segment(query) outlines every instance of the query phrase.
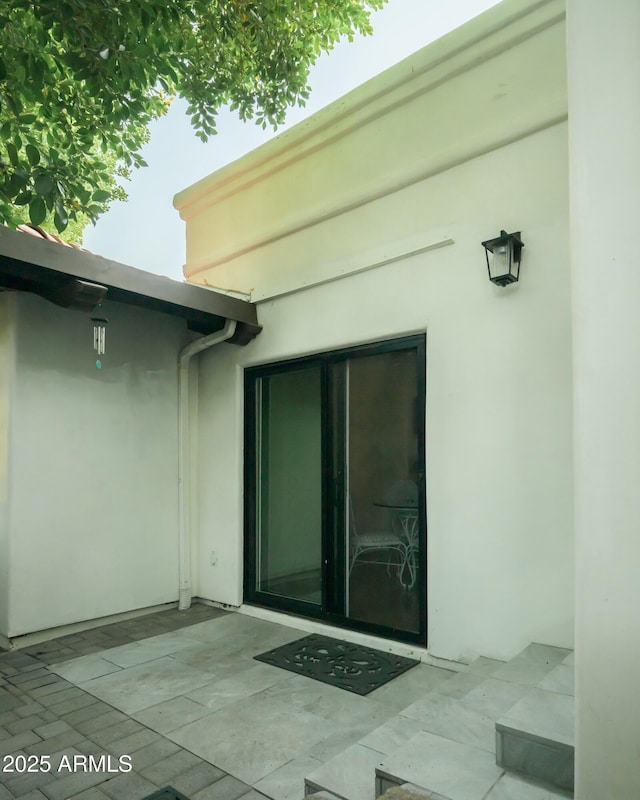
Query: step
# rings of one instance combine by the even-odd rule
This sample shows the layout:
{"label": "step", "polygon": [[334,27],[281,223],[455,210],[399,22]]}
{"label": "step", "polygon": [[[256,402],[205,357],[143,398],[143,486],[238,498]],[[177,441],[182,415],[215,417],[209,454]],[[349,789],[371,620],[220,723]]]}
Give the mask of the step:
{"label": "step", "polygon": [[575,702],[571,695],[539,688],[533,688],[496,722],[496,763],[506,769],[520,773],[564,790],[572,791],[574,787],[574,752]]}
{"label": "step", "polygon": [[573,798],[573,793],[542,785],[532,779],[513,773],[504,773],[483,800],[563,800]]}
{"label": "step", "polygon": [[384,800],[451,800],[441,795],[409,783],[389,789],[383,796]]}
{"label": "step", "polygon": [[496,765],[493,753],[422,730],[410,739],[404,746],[385,758],[376,769],[376,781],[375,798],[379,797],[392,788],[409,783],[422,788],[436,796],[440,795],[448,800],[483,800],[489,791],[503,773],[503,769]]}
{"label": "step", "polygon": [[384,754],[360,744],[356,744],[346,748],[343,752],[327,761],[307,776],[304,782],[304,791],[305,797],[320,792],[328,792],[341,800],[372,800],[374,796],[375,784],[375,770],[384,758]]}
{"label": "step", "polygon": [[312,800],[340,800],[342,799],[332,793],[325,790],[321,790],[304,796]]}
{"label": "step", "polygon": [[[568,800],[572,797],[570,793],[540,785],[524,777],[510,774],[503,774],[483,800]],[[443,795],[423,789],[412,784],[405,784],[401,786],[390,789],[382,796],[383,800],[452,800]]]}
{"label": "step", "polygon": [[[305,779],[305,795],[328,791],[333,797],[317,800],[368,800],[389,793],[385,800],[548,800],[571,796],[564,791],[572,785],[572,767],[559,771],[557,754],[548,760],[550,769],[534,769],[540,761],[540,751],[530,755],[528,749],[532,744],[548,746],[550,742],[564,743],[557,730],[573,729],[572,721],[563,728],[562,706],[572,706],[573,676],[573,656],[569,650],[532,643],[508,663],[482,657],[462,671],[439,683],[359,741],[319,767]],[[550,697],[554,702],[537,706],[540,718],[537,733],[530,722],[536,715],[526,703]],[[526,758],[518,762],[515,755],[522,746],[522,735],[525,739]],[[550,773],[553,785],[545,788],[538,782],[548,780]],[[496,764],[496,740],[503,762]],[[505,769],[529,773],[520,775]],[[546,736],[541,726],[547,724]]]}

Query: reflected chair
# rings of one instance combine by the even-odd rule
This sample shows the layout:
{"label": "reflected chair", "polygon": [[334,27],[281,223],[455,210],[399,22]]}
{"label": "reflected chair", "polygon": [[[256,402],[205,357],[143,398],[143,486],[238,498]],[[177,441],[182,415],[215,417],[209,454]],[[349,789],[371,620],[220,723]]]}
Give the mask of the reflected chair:
{"label": "reflected chair", "polygon": [[[387,497],[386,503],[394,507],[391,512],[392,529],[401,539],[405,546],[403,563],[399,566],[399,579],[404,588],[411,590],[415,584],[417,573],[416,555],[418,551],[418,523],[419,519],[418,508],[418,485],[412,480],[400,480],[393,485]],[[408,570],[409,581],[405,583],[405,570]]]}
{"label": "reflected chair", "polygon": [[349,496],[350,549],[349,578],[357,560],[365,554],[377,551],[386,551],[388,555],[387,562],[387,574],[390,574],[392,557],[394,552],[399,553],[399,565],[404,564],[406,557],[405,553],[406,549],[400,535],[391,529],[365,532],[358,531],[351,496]]}
{"label": "reflected chair", "polygon": [[[415,557],[418,549],[418,488],[415,482],[407,480],[401,480],[394,483],[381,505],[389,510],[389,529],[364,532],[358,530],[351,496],[349,496],[350,548],[351,558],[348,571],[349,577],[358,558],[370,552],[382,551],[387,553],[387,572],[389,576],[394,553],[398,553],[398,578],[403,588],[412,589],[415,584],[417,573]],[[408,569],[408,580],[405,584],[405,573]]]}

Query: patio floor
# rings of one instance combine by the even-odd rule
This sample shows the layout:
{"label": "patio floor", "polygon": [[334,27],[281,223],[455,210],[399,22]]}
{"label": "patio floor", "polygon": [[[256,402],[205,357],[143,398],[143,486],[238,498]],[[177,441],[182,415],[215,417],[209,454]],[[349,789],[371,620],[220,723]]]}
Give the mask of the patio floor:
{"label": "patio floor", "polygon": [[[428,727],[436,734],[489,751],[494,745],[493,721],[479,709],[488,702],[483,686],[502,663],[480,658],[471,670],[459,673],[422,663],[364,698],[254,660],[252,656],[306,635],[307,631],[196,604],[187,613],[170,610],[90,630],[0,655],[0,800],[139,800],[169,784],[192,800],[303,800],[305,777],[326,789],[328,776],[341,796],[373,800],[373,766]],[[452,730],[441,707],[481,687],[480,707],[461,729]],[[81,756],[111,756],[110,771],[91,771]],[[121,756],[130,756],[131,770],[119,772]],[[519,690],[512,684],[507,702],[514,704]],[[78,768],[72,773],[65,766],[75,755]],[[51,756],[49,772],[45,764],[39,756]],[[9,758],[10,754],[31,757],[28,761]],[[365,774],[372,787],[360,785]]]}

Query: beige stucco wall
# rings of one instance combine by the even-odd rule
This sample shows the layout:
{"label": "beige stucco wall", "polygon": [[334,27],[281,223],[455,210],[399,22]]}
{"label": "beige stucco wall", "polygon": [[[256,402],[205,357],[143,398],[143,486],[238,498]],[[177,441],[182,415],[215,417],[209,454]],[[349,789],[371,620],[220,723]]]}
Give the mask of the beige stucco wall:
{"label": "beige stucco wall", "polygon": [[60,308],[34,295],[18,294],[12,298],[16,306],[16,363],[11,422],[12,450],[10,492],[11,514],[8,567],[12,576],[6,635],[12,636],[176,600],[178,592],[177,558],[178,494],[177,465],[177,356],[187,337],[184,322],[167,315],[106,302],[100,312],[109,319],[102,370],[96,368],[90,315]]}
{"label": "beige stucco wall", "polygon": [[[563,6],[559,3],[533,4],[510,0],[357,91],[273,143],[186,191],[176,199],[187,222],[188,262],[184,271],[196,281],[245,291],[258,301],[263,333],[243,351],[221,350],[202,355],[200,367],[200,412],[199,591],[204,597],[236,605],[242,602],[242,419],[243,367],[426,330],[427,340],[427,388],[426,415],[429,649],[433,655],[465,661],[478,654],[507,659],[532,640],[571,647],[573,640],[573,574],[571,344],[568,255],[567,144]],[[488,282],[481,243],[501,230],[521,230],[525,245],[521,283],[503,291]]]}

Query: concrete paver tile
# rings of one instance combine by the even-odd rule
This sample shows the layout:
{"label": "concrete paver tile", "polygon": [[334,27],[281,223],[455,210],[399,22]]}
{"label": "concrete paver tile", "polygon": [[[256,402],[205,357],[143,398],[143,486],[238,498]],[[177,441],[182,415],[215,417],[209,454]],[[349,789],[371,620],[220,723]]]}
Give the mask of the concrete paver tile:
{"label": "concrete paver tile", "polygon": [[45,740],[34,743],[24,747],[25,751],[31,755],[49,755],[53,752],[56,752],[72,746],[83,739],[83,735],[74,729],[71,729]]}
{"label": "concrete paver tile", "polygon": [[18,719],[14,722],[6,724],[5,728],[14,735],[28,730],[32,730],[39,726],[46,725],[45,721],[40,715],[34,715],[27,717]]}
{"label": "concrete paver tile", "polygon": [[9,723],[16,721],[18,719],[18,715],[12,710],[8,710],[6,711],[0,711],[0,726],[5,726]]}
{"label": "concrete paver tile", "polygon": [[205,761],[195,766],[171,779],[171,786],[188,797],[225,777],[226,773]]}
{"label": "concrete paver tile", "polygon": [[105,749],[112,754],[117,756],[133,754],[136,751],[146,746],[156,742],[161,738],[159,734],[147,729],[143,729],[139,731],[109,744],[105,745]]}
{"label": "concrete paver tile", "polygon": [[141,800],[156,790],[157,787],[142,777],[138,773],[132,772],[131,773],[120,775],[108,781],[101,785],[101,790],[115,800]]}
{"label": "concrete paver tile", "polygon": [[0,688],[0,712],[10,711],[22,705],[22,701],[9,691],[12,687],[8,686]]}
{"label": "concrete paver tile", "polygon": [[48,706],[56,702],[61,702],[68,697],[65,696],[47,703],[46,698],[54,694],[61,694],[67,691],[71,692],[70,697],[77,696],[77,690],[75,686],[67,681],[57,676],[53,676],[54,680],[47,684],[33,689],[28,692],[31,697],[44,705]]}
{"label": "concrete paver tile", "polygon": [[39,789],[35,789],[20,796],[20,800],[46,800],[46,798]]}
{"label": "concrete paver tile", "polygon": [[17,673],[10,678],[8,682],[12,684],[28,690],[29,686],[32,684],[34,688],[38,685],[34,680],[44,677],[52,678],[51,674],[47,668],[43,666],[26,671]]}
{"label": "concrete paver tile", "polygon": [[129,719],[125,713],[115,710],[108,712],[81,722],[73,724],[75,728],[86,736],[90,736],[101,730],[108,728],[125,721]]}
{"label": "concrete paver tile", "polygon": [[158,740],[136,751],[132,755],[133,767],[135,771],[139,772],[147,767],[167,758],[180,750],[179,746],[165,738],[161,737]]}
{"label": "concrete paver tile", "polygon": [[125,720],[116,724],[95,732],[88,736],[88,737],[101,746],[105,746],[125,737],[139,732],[146,729],[141,724],[131,719],[125,718]]}
{"label": "concrete paver tile", "polygon": [[63,715],[60,715],[62,719],[70,725],[75,726],[79,723],[96,718],[113,710],[112,707],[101,701],[96,701],[92,703]]}
{"label": "concrete paver tile", "polygon": [[228,775],[193,795],[192,800],[236,800],[245,795],[252,790],[250,786],[229,775]]}
{"label": "concrete paver tile", "polygon": [[13,753],[26,747],[42,741],[33,731],[27,731],[5,739],[0,742],[0,756]]}
{"label": "concrete paver tile", "polygon": [[45,707],[39,703],[34,701],[30,702],[29,701],[24,705],[15,709],[15,714],[20,717],[26,717],[38,714],[41,712],[45,711]]}
{"label": "concrete paver tile", "polygon": [[63,716],[68,713],[93,704],[95,700],[92,696],[85,693],[83,693],[73,698],[67,699],[63,702],[51,705],[50,710],[58,716]]}
{"label": "concrete paver tile", "polygon": [[31,672],[23,673],[13,677],[10,682],[25,692],[31,692],[37,689],[59,682],[59,678],[44,668],[41,670],[35,670]]}
{"label": "concrete paver tile", "polygon": [[74,796],[73,800],[109,800],[109,796],[103,792],[97,787],[93,787],[82,792]]}
{"label": "concrete paver tile", "polygon": [[76,771],[57,778],[49,783],[42,786],[41,791],[51,800],[65,800],[85,790],[105,782],[112,776],[104,772]]}
{"label": "concrete paver tile", "polygon": [[172,778],[201,763],[201,759],[186,750],[181,750],[160,762],[140,770],[140,775],[151,781],[159,787],[171,782]]}
{"label": "concrete paver tile", "polygon": [[34,726],[34,730],[43,740],[52,738],[71,731],[72,727],[66,722],[61,720],[47,723],[38,727]]}
{"label": "concrete paver tile", "polygon": [[0,782],[0,800],[14,800],[14,797],[10,791]]}

